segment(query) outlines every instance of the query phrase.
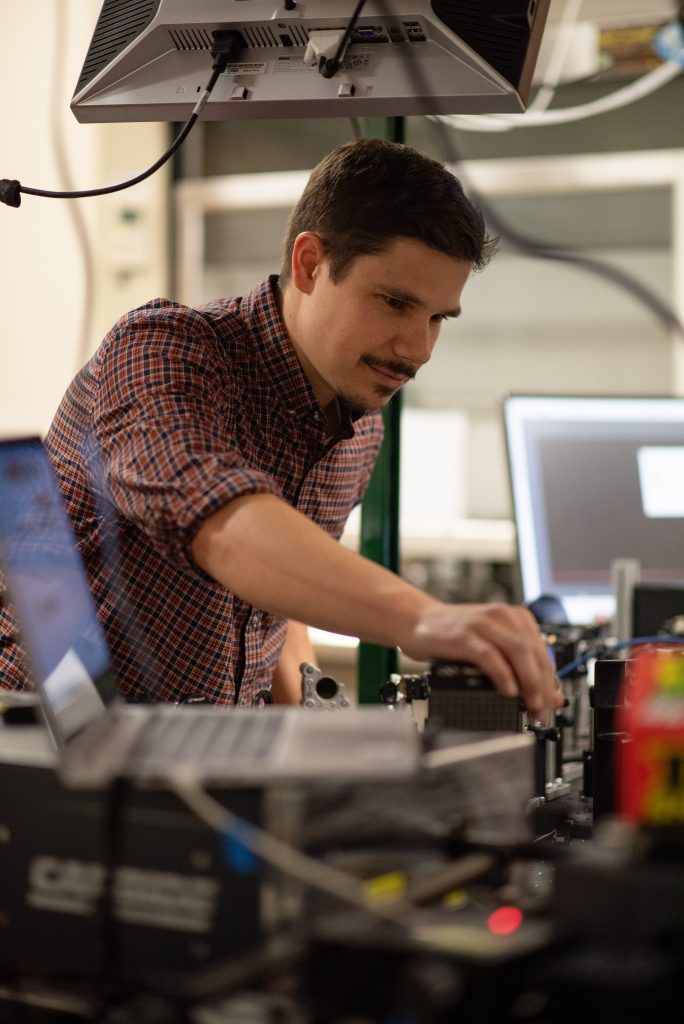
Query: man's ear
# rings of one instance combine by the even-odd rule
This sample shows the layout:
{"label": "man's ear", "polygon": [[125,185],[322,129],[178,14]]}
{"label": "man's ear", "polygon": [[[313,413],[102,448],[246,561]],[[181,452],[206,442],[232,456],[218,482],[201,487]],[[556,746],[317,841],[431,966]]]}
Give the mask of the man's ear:
{"label": "man's ear", "polygon": [[291,282],[299,291],[310,295],[313,290],[317,274],[325,258],[325,247],[319,235],[315,232],[307,231],[296,236],[293,246],[291,269]]}

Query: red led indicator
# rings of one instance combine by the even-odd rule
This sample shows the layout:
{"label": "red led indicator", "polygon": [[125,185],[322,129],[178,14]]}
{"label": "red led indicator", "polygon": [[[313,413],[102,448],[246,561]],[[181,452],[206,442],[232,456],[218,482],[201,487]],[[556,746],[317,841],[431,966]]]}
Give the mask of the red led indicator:
{"label": "red led indicator", "polygon": [[504,935],[512,934],[519,928],[523,921],[523,914],[518,908],[511,906],[504,906],[492,912],[488,919],[488,927],[493,934]]}

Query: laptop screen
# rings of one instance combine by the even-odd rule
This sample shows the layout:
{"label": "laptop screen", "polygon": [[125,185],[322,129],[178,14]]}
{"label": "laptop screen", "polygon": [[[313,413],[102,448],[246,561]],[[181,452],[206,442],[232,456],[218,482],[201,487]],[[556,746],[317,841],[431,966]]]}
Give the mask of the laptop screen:
{"label": "laptop screen", "polygon": [[39,438],[0,441],[0,559],[22,640],[51,733],[58,746],[63,746],[104,711],[106,705],[116,692],[109,651],[87,581],[85,570],[51,465]]}

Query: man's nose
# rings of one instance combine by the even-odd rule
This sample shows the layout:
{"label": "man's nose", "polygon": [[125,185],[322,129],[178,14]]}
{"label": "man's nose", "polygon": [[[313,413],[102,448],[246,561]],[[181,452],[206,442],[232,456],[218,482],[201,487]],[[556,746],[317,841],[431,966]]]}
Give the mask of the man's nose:
{"label": "man's nose", "polygon": [[429,361],[436,341],[439,326],[432,321],[414,323],[397,338],[395,345],[395,353],[397,357],[418,366],[423,365]]}

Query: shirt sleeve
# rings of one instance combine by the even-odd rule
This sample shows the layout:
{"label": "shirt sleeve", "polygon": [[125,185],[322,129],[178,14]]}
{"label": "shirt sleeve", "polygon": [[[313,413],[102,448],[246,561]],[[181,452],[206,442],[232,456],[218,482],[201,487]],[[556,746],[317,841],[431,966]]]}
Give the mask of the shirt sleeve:
{"label": "shirt sleeve", "polygon": [[192,558],[191,542],[205,519],[237,496],[259,493],[280,493],[271,477],[249,466],[238,449],[234,428],[239,411],[239,388],[229,363],[230,339],[217,339],[213,328],[201,314],[186,307],[168,304],[136,311],[118,324],[101,352],[100,385],[94,411],[95,439],[108,496],[120,514],[143,532],[163,557],[196,575],[206,578]]}

